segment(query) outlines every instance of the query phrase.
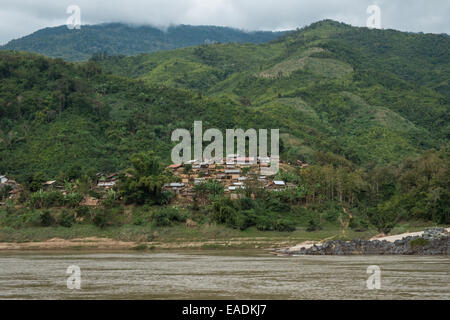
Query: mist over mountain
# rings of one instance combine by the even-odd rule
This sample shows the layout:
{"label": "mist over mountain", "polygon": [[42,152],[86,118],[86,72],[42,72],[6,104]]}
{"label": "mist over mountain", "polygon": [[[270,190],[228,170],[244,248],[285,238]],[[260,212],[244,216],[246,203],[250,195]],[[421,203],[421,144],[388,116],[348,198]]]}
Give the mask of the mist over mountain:
{"label": "mist over mountain", "polygon": [[184,25],[172,26],[164,30],[148,25],[135,26],[119,23],[108,23],[96,25],[84,25],[79,29],[69,29],[65,26],[52,27],[39,30],[29,35],[9,42],[5,46],[0,46],[0,50],[14,50],[40,53],[53,58],[60,58],[70,61],[81,61],[89,59],[93,53],[106,52],[112,55],[135,55],[141,53],[148,53],[216,42],[225,43],[233,42],[246,43],[258,43],[269,42],[285,32],[276,32],[264,31],[248,32],[234,28],[213,26],[198,26]]}

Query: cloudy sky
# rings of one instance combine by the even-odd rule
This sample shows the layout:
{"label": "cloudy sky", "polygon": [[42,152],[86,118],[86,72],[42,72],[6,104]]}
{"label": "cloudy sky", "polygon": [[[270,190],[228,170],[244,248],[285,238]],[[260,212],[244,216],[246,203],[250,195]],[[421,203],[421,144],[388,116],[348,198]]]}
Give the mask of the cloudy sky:
{"label": "cloudy sky", "polygon": [[78,5],[81,10],[81,24],[92,24],[106,22],[124,22],[138,24],[149,24],[162,27],[172,24],[211,25],[229,26],[249,30],[284,30],[302,27],[318,20],[328,18],[348,23],[357,26],[365,26],[368,16],[366,10],[369,5],[376,4],[381,8],[381,27],[414,32],[450,33],[450,0],[302,0],[68,0],[0,0],[0,45],[10,40],[29,34],[41,28],[65,24],[69,15],[65,12],[69,5]]}

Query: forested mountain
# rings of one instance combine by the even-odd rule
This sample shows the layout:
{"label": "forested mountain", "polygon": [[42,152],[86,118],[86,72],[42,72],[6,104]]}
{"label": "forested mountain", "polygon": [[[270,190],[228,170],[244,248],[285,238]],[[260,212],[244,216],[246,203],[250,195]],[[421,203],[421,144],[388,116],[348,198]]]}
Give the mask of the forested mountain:
{"label": "forested mountain", "polygon": [[132,55],[179,48],[208,43],[221,42],[261,43],[270,41],[283,34],[283,32],[272,32],[268,31],[248,32],[227,27],[179,25],[169,27],[166,31],[150,26],[135,26],[118,23],[109,23],[107,24],[82,26],[78,29],[69,29],[65,26],[46,28],[24,37],[11,41],[4,46],[0,46],[0,50],[14,50],[40,53],[50,57],[61,58],[70,61],[81,61],[89,59],[92,54],[106,52],[112,55]]}
{"label": "forested mountain", "polygon": [[449,129],[450,93],[448,79],[450,72],[450,40],[447,36],[402,33],[394,30],[372,30],[354,27],[331,21],[323,21],[264,44],[213,44],[129,57],[94,56],[90,61],[76,64],[29,53],[0,51],[0,173],[9,175],[24,183],[31,183],[37,175],[43,179],[57,178],[62,181],[99,172],[111,172],[129,167],[131,154],[151,150],[169,164],[172,131],[177,128],[191,129],[194,120],[203,120],[203,130],[210,128],[279,128],[281,135],[281,157],[286,162],[307,161],[312,167],[301,173],[282,172],[280,178],[298,183],[297,194],[280,200],[289,203],[322,203],[327,199],[349,208],[357,206],[367,214],[367,207],[377,208],[377,219],[405,212],[417,218],[449,222]]}
{"label": "forested mountain", "polygon": [[132,57],[111,57],[97,61],[109,72],[126,76],[131,76],[149,83],[163,84],[170,87],[192,89],[213,97],[226,96],[247,110],[267,114],[273,126],[282,128],[289,158],[303,158],[311,162],[315,150],[322,150],[338,154],[359,165],[391,163],[430,148],[437,148],[448,140],[450,132],[449,110],[450,38],[443,35],[405,33],[392,30],[370,30],[366,28],[358,28],[332,21],[323,21],[288,34],[268,44],[255,45],[245,44],[216,44]]}
{"label": "forested mountain", "polygon": [[[0,115],[2,142],[0,172],[23,173],[38,169],[54,174],[75,162],[84,167],[91,163],[96,170],[112,170],[121,166],[129,153],[141,149],[150,148],[160,152],[163,158],[168,159],[170,147],[170,133],[175,128],[191,128],[194,120],[204,120],[205,127],[280,128],[285,160],[294,161],[298,159],[315,162],[317,150],[340,157],[358,166],[388,165],[432,148],[439,149],[449,138],[449,109],[450,39],[444,36],[409,34],[391,30],[372,30],[354,27],[331,21],[323,21],[289,34],[269,44],[214,44],[130,57],[105,57],[97,54],[90,62],[77,65],[32,54],[2,52],[0,63],[1,90],[0,99]],[[34,149],[33,158],[25,155]]]}

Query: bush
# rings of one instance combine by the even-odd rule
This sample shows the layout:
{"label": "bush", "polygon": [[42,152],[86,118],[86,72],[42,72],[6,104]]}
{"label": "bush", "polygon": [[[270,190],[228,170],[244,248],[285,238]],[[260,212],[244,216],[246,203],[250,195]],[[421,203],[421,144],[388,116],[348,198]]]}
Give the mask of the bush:
{"label": "bush", "polygon": [[79,193],[71,193],[64,195],[58,191],[46,191],[40,190],[40,191],[33,193],[30,198],[30,206],[37,209],[42,208],[48,208],[60,206],[66,206],[72,208],[76,208],[83,199],[83,195]]}
{"label": "bush", "polygon": [[239,208],[242,210],[249,210],[255,208],[255,200],[249,197],[242,197],[244,198],[240,198],[237,200]]}
{"label": "bush", "polygon": [[414,248],[415,247],[420,246],[422,247],[428,244],[429,242],[429,240],[422,238],[419,238],[412,240],[409,242],[410,246]]}
{"label": "bush", "polygon": [[255,224],[254,217],[254,212],[253,210],[249,210],[247,211],[243,211],[238,214],[236,220],[236,226],[241,230],[245,230]]}
{"label": "bush", "polygon": [[76,208],[75,211],[77,213],[77,217],[89,217],[90,215],[90,208],[87,206],[80,206]]}
{"label": "bush", "polygon": [[133,223],[132,221],[133,225],[139,226],[144,225],[145,225],[146,220],[145,222],[144,216],[143,218],[141,215],[135,215],[133,218]]}
{"label": "bush", "polygon": [[161,194],[161,203],[162,205],[166,205],[170,203],[175,196],[175,193],[171,191],[162,191]]}
{"label": "bush", "polygon": [[103,199],[101,203],[105,208],[112,208],[116,206],[117,206],[117,204],[115,200],[108,198],[104,199]]}
{"label": "bush", "polygon": [[93,222],[97,227],[102,228],[106,227],[110,222],[110,218],[109,211],[106,209],[96,209],[93,218]]}
{"label": "bush", "polygon": [[42,172],[37,172],[32,176],[34,177],[29,178],[29,189],[34,192],[38,191],[41,187],[42,188],[44,182],[46,181],[45,176]]}
{"label": "bush", "polygon": [[276,218],[276,216],[272,214],[268,215],[261,217],[260,216],[257,220],[256,228],[261,231],[271,231],[290,232],[295,230],[295,226],[291,222],[286,219],[282,219]]}
{"label": "bush", "polygon": [[12,189],[13,188],[9,185],[2,185],[4,186],[0,186],[0,200],[6,199],[9,195],[9,193]]}
{"label": "bush", "polygon": [[139,251],[148,249],[148,246],[145,244],[139,244],[131,249]]}
{"label": "bush", "polygon": [[59,217],[59,222],[58,220],[59,225],[64,227],[69,228],[75,223],[75,221],[73,213],[69,211],[64,209],[65,210],[62,210]]}
{"label": "bush", "polygon": [[295,227],[292,222],[286,219],[278,219],[275,225],[275,229],[276,231],[285,232],[290,232],[295,231],[296,228]]}
{"label": "bush", "polygon": [[263,231],[273,231],[274,229],[274,223],[270,218],[266,217],[259,217],[257,220],[256,227],[258,230]]}
{"label": "bush", "polygon": [[31,227],[34,226],[39,226],[41,225],[40,212],[36,210],[28,210],[21,216],[22,220],[22,225]]}
{"label": "bush", "polygon": [[310,219],[307,226],[306,231],[311,232],[316,231],[322,229],[318,221],[315,220],[317,219]]}
{"label": "bush", "polygon": [[56,222],[54,218],[51,214],[49,210],[44,210],[46,211],[41,212],[40,217],[40,222],[41,226],[47,227],[55,224]]}
{"label": "bush", "polygon": [[267,206],[270,211],[281,212],[281,213],[286,212],[290,212],[291,209],[289,205],[285,203],[283,203],[278,199],[271,199],[268,204],[268,206]]}
{"label": "bush", "polygon": [[362,219],[356,218],[351,218],[350,220],[349,227],[353,230],[357,232],[362,232],[368,230],[369,226],[368,222]]}
{"label": "bush", "polygon": [[215,222],[220,224],[224,224],[230,227],[238,227],[238,215],[235,208],[232,200],[228,198],[220,198],[213,203],[213,218]]}
{"label": "bush", "polygon": [[341,213],[338,209],[334,208],[330,208],[325,211],[323,216],[326,221],[332,223],[337,223],[338,221],[338,219]]}
{"label": "bush", "polygon": [[79,204],[83,199],[83,195],[79,193],[70,193],[65,196],[64,201],[65,205],[71,208],[74,208],[78,206]]}
{"label": "bush", "polygon": [[30,198],[30,205],[34,208],[49,208],[55,206],[60,206],[64,205],[64,196],[61,192],[55,191],[51,191],[45,192],[41,189],[40,191],[33,193]]}
{"label": "bush", "polygon": [[400,200],[398,198],[400,197],[394,197],[390,199],[390,200],[380,204],[375,208],[368,209],[369,217],[372,223],[377,229],[380,232],[387,234],[394,228],[397,223],[399,216],[402,216],[402,212],[406,210],[399,205]]}
{"label": "bush", "polygon": [[152,220],[156,226],[161,227],[165,226],[169,226],[173,224],[173,222],[182,222],[186,221],[186,215],[181,212],[175,208],[169,208],[162,208],[152,214]]}

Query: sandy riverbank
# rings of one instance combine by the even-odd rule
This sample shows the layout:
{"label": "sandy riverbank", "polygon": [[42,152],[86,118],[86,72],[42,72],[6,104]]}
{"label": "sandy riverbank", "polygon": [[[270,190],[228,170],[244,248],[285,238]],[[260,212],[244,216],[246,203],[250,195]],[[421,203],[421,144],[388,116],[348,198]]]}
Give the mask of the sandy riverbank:
{"label": "sandy riverbank", "polygon": [[[389,242],[395,242],[396,240],[400,240],[405,237],[412,236],[422,236],[424,231],[420,231],[418,232],[413,232],[400,234],[396,235],[388,236],[376,236],[371,238],[370,240],[378,240],[382,241],[385,240]],[[447,232],[450,232],[450,228],[446,228]]]}
{"label": "sandy riverbank", "polygon": [[[0,251],[17,250],[66,250],[75,249],[112,250],[130,250],[138,248],[167,249],[178,249],[189,248],[193,249],[208,248],[256,248],[278,250],[273,248],[282,248],[285,252],[298,251],[302,248],[309,248],[316,244],[320,244],[333,239],[334,237],[327,238],[320,241],[305,241],[293,246],[292,240],[271,239],[262,237],[245,237],[225,239],[202,240],[182,239],[178,239],[170,241],[154,241],[148,242],[122,241],[104,237],[86,237],[70,239],[54,238],[43,241],[17,242],[0,242]],[[419,236],[423,234],[423,231],[419,231],[389,236],[382,235],[373,237],[370,240],[378,239],[393,242],[407,236]],[[446,229],[450,232],[450,228]]]}
{"label": "sandy riverbank", "polygon": [[59,238],[55,238],[44,241],[28,242],[0,242],[0,251],[15,250],[59,250],[82,249],[109,250],[129,250],[138,248],[165,249],[172,249],[193,248],[191,249],[208,248],[269,248],[287,246],[293,243],[289,241],[268,241],[267,239],[251,238],[236,238],[224,240],[204,240],[194,241],[190,240],[186,241],[177,241],[165,242],[161,241],[145,242],[120,241],[109,238],[87,237],[88,238],[65,239]]}
{"label": "sandy riverbank", "polygon": [[137,246],[138,244],[134,242],[129,242],[119,241],[107,238],[102,238],[90,237],[88,238],[81,238],[68,240],[59,238],[55,238],[44,241],[28,242],[0,242],[0,250],[45,250],[68,249],[86,248],[99,249],[109,249],[114,248],[119,250],[124,249],[130,249]]}

